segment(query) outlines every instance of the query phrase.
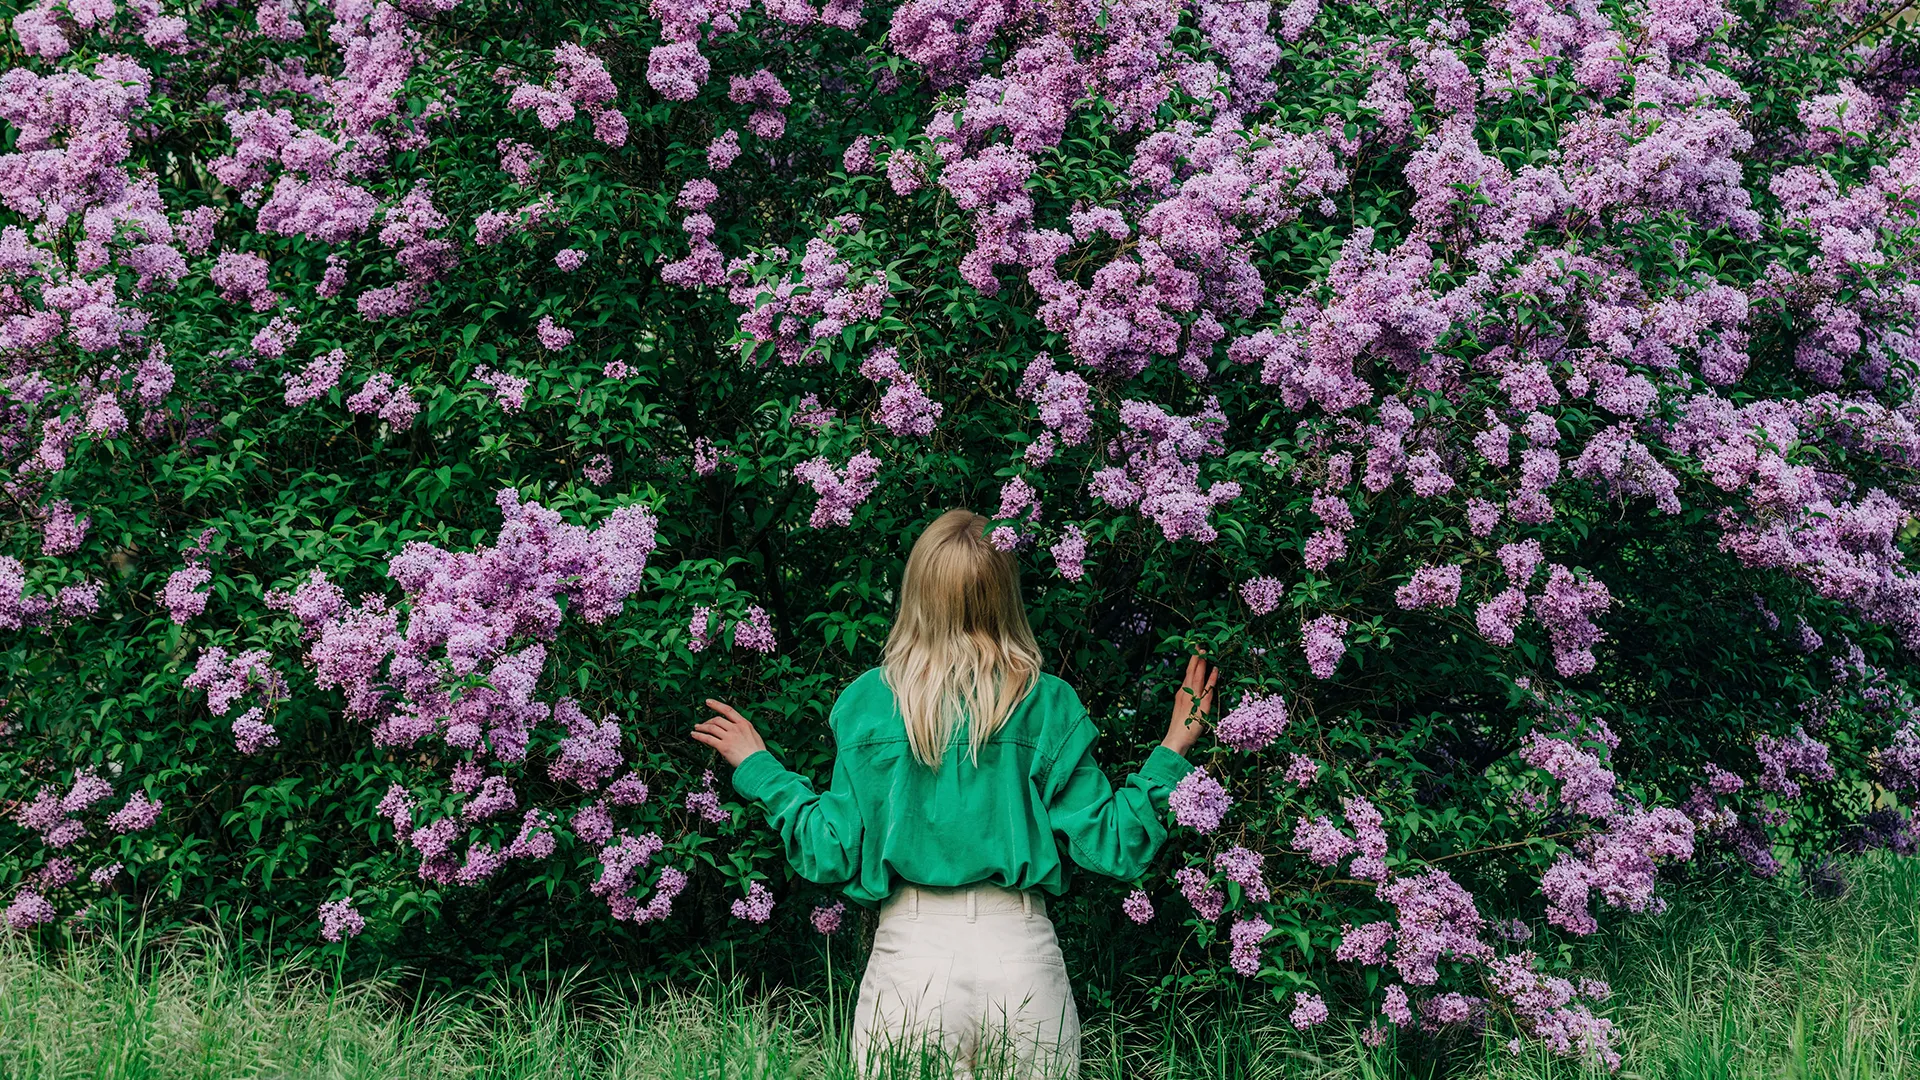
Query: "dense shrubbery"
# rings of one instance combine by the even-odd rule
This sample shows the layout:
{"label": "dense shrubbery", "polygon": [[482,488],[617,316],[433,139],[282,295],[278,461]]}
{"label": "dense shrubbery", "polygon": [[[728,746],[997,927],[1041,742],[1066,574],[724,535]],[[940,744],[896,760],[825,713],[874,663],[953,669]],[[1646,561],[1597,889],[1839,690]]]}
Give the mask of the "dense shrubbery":
{"label": "dense shrubbery", "polygon": [[717,940],[776,952],[833,921],[830,892],[789,878],[770,838],[683,735],[704,695],[739,701],[795,766],[819,773],[832,752],[821,721],[838,686],[876,661],[905,544],[940,508],[980,507],[1023,555],[1035,628],[1104,724],[1115,769],[1155,735],[1186,643],[1211,648],[1232,679],[1217,746],[1175,800],[1183,828],[1146,881],[1081,884],[1065,928],[1098,995],[1147,970],[1163,992],[1263,983],[1308,1027],[1333,1012],[1379,1028],[1485,1023],[1604,1057],[1610,1031],[1552,939],[1654,908],[1659,874],[1706,863],[1772,875],[1785,855],[1915,843],[1902,802],[1920,786],[1920,733],[1903,679],[1920,639],[1920,580],[1913,572],[1919,148],[1905,102],[1920,73],[1888,3],[1530,0],[1464,6],[938,0],[518,4],[484,0],[261,0],[256,7],[46,0],[12,17],[0,166],[0,461],[10,924],[44,929],[111,898],[172,919],[202,910],[273,942],[468,970],[591,955],[661,972]]}

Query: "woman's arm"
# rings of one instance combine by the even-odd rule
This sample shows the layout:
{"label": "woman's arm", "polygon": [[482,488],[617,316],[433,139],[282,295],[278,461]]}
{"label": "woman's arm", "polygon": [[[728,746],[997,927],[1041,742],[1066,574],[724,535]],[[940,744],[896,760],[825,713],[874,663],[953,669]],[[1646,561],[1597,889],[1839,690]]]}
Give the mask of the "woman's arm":
{"label": "woman's arm", "polygon": [[1192,767],[1182,757],[1199,735],[1212,708],[1216,673],[1197,655],[1190,660],[1165,739],[1118,790],[1113,788],[1091,754],[1097,731],[1083,712],[1066,735],[1053,769],[1045,795],[1052,824],[1077,866],[1122,880],[1142,874],[1166,838],[1165,808],[1168,792]]}
{"label": "woman's arm", "polygon": [[717,713],[692,731],[692,738],[717,750],[734,767],[733,786],[743,797],[763,803],[771,824],[781,835],[788,859],[802,877],[823,885],[849,881],[857,871],[863,828],[849,773],[837,759],[832,786],[827,792],[817,794],[806,779],[785,768],[773,757],[751,722],[730,706],[710,698],[705,704]]}

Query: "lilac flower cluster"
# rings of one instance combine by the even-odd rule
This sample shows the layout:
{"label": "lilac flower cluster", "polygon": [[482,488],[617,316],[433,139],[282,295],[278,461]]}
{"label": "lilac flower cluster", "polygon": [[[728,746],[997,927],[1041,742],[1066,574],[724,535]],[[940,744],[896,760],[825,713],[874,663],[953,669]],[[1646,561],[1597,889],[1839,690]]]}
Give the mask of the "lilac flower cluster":
{"label": "lilac flower cluster", "polygon": [[1224,909],[1227,899],[1226,892],[1211,885],[1205,871],[1195,867],[1186,867],[1174,873],[1174,881],[1198,918],[1204,922],[1211,923],[1218,919]]}
{"label": "lilac flower cluster", "polygon": [[572,120],[578,112],[585,112],[592,120],[594,138],[615,150],[625,145],[629,130],[627,117],[611,105],[618,91],[601,59],[576,44],[563,42],[553,53],[554,71],[544,86],[522,83],[513,86],[507,106],[516,111],[533,110],[542,127],[550,132]]}
{"label": "lilac flower cluster", "polygon": [[1168,541],[1191,538],[1207,544],[1218,536],[1207,515],[1214,506],[1239,498],[1242,488],[1236,481],[1218,481],[1203,489],[1200,484],[1199,460],[1222,452],[1221,436],[1227,424],[1217,402],[1210,400],[1207,407],[1193,417],[1178,417],[1155,405],[1134,401],[1123,402],[1119,415],[1125,430],[1109,453],[1124,460],[1124,465],[1105,468],[1094,473],[1088,494],[1117,509],[1138,506],[1142,515],[1157,524]]}
{"label": "lilac flower cluster", "polygon": [[889,346],[874,351],[861,365],[861,374],[885,388],[880,402],[875,410],[874,419],[896,436],[925,436],[931,434],[944,409],[940,403],[932,400],[925,394],[914,377],[903,369],[898,360],[897,351]]}
{"label": "lilac flower cluster", "polygon": [[1258,917],[1242,917],[1235,920],[1229,931],[1231,946],[1229,964],[1238,974],[1249,978],[1258,974],[1261,966],[1261,944],[1274,927],[1266,920]]}
{"label": "lilac flower cluster", "polygon": [[[291,593],[276,594],[272,602],[300,620],[308,642],[307,658],[319,686],[343,688],[351,715],[374,721],[377,744],[404,748],[435,737],[457,755],[453,786],[473,793],[460,818],[472,824],[518,808],[518,798],[508,774],[482,775],[481,765],[488,757],[509,768],[525,761],[534,730],[551,716],[567,729],[548,768],[552,777],[594,790],[622,766],[618,724],[610,718],[596,725],[568,698],[549,705],[533,696],[552,639],[565,611],[593,624],[619,613],[627,596],[637,589],[656,540],[656,521],[644,506],[621,507],[595,529],[564,523],[559,515],[504,488],[496,499],[505,519],[494,545],[456,554],[419,542],[408,543],[390,562],[387,573],[404,591],[400,608],[371,593],[354,605],[318,571]],[[486,880],[510,858],[544,858],[554,850],[546,812],[531,808],[515,841],[503,851],[473,839],[462,860],[453,851],[460,823],[449,817],[416,828],[412,794],[396,785],[381,802],[381,814],[393,821],[398,842],[420,854],[423,880],[471,884]],[[611,837],[612,821],[597,829],[590,817],[575,817],[575,836]],[[644,784],[624,794],[634,802],[644,799]]]}
{"label": "lilac flower cluster", "polygon": [[770,919],[774,905],[774,901],[771,893],[762,882],[755,881],[750,884],[746,897],[732,902],[730,909],[733,917],[755,924],[764,924]]}
{"label": "lilac flower cluster", "polygon": [[342,942],[345,938],[358,937],[365,929],[365,917],[354,907],[351,898],[343,898],[320,904],[318,911],[321,927],[320,932],[323,939],[329,942]]}
{"label": "lilac flower cluster", "polygon": [[685,806],[687,810],[697,813],[702,820],[708,823],[718,824],[730,820],[732,813],[721,805],[719,793],[716,788],[716,777],[712,770],[706,770],[702,775],[700,788],[688,792],[685,798]]}
{"label": "lilac flower cluster", "polygon": [[1224,744],[1243,751],[1257,751],[1271,745],[1285,729],[1288,719],[1285,699],[1279,695],[1249,694],[1215,726],[1215,736]]}
{"label": "lilac flower cluster", "polygon": [[841,929],[846,911],[845,902],[837,901],[832,904],[816,906],[810,914],[810,921],[815,930],[822,935],[831,935]]}
{"label": "lilac flower cluster", "polygon": [[794,467],[794,476],[809,485],[819,497],[808,523],[814,528],[845,527],[851,524],[854,511],[864,504],[875,489],[880,462],[870,453],[864,450],[852,457],[844,467],[835,468],[826,457],[816,457]]}
{"label": "lilac flower cluster", "polygon": [[1205,834],[1217,830],[1234,801],[1222,785],[1202,768],[1191,771],[1176,784],[1168,799],[1168,804],[1179,824]]}

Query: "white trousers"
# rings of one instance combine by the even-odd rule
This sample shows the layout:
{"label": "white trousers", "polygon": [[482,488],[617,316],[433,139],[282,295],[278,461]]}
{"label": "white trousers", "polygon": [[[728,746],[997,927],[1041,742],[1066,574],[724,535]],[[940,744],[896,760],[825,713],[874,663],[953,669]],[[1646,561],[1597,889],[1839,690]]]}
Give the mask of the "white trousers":
{"label": "white trousers", "polygon": [[859,990],[852,1033],[854,1064],[862,1077],[920,1076],[922,1062],[937,1051],[952,1060],[955,1078],[1058,1078],[1078,1076],[1080,1021],[1054,930],[1040,895],[989,886],[935,889],[906,885],[881,906],[874,947]]}

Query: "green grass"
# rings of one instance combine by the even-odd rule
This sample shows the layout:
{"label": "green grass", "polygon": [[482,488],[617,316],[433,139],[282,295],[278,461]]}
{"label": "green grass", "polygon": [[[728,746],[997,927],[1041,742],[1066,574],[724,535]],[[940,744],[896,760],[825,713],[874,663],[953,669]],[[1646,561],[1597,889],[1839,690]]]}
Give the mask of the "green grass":
{"label": "green grass", "polygon": [[[852,1079],[844,1048],[846,990],[821,998],[791,991],[761,994],[729,979],[634,1000],[612,985],[562,985],[547,992],[412,1002],[382,983],[339,986],[323,972],[297,965],[266,968],[231,957],[209,935],[136,948],[97,942],[49,955],[10,935],[0,945],[0,1078],[335,1079],[586,1078],[605,1080]],[[1794,884],[1747,884],[1682,892],[1665,916],[1639,918],[1592,947],[1586,967],[1612,979],[1626,1062],[1619,1075],[1674,1080],[1920,1077],[1920,864],[1878,858],[1848,866],[1851,889],[1841,900],[1807,897]],[[1138,1016],[1088,1016],[1084,1076],[1091,1078],[1364,1078],[1448,1076],[1509,1079],[1592,1076],[1592,1070],[1529,1050],[1516,1059],[1495,1039],[1422,1055],[1365,1051],[1348,1029],[1303,1040],[1273,1008],[1247,1004]],[[897,1076],[941,1075],[935,1062],[892,1070]]]}

